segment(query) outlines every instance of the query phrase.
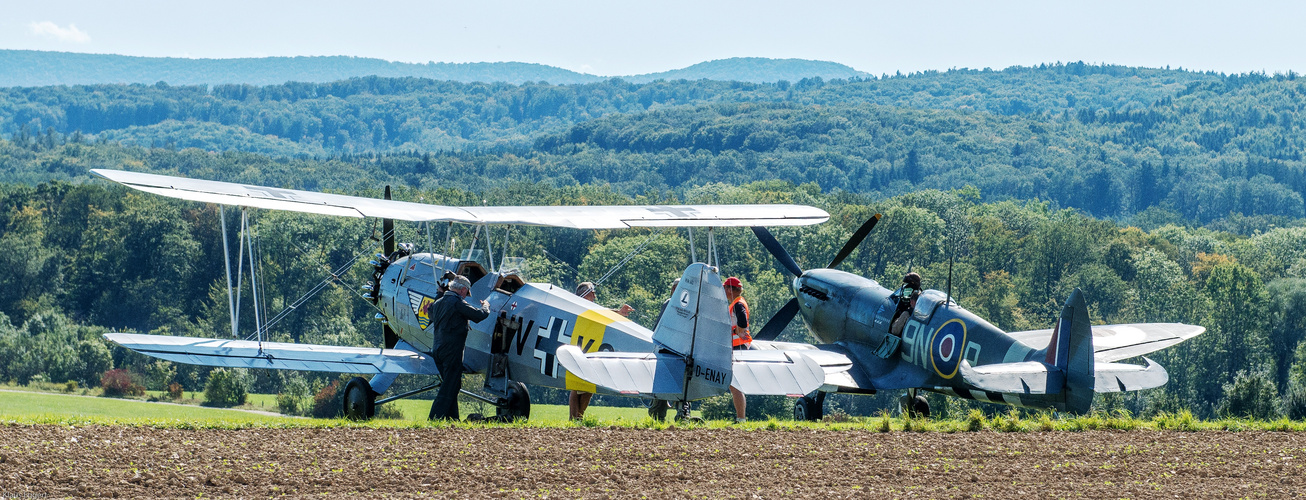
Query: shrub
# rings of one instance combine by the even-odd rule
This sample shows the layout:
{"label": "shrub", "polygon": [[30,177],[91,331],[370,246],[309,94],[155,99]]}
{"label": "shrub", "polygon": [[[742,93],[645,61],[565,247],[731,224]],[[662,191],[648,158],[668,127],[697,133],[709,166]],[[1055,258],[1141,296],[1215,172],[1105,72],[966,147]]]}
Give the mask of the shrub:
{"label": "shrub", "polygon": [[64,386],[64,392],[70,393],[75,392],[79,386],[76,380],[68,380]]}
{"label": "shrub", "polygon": [[967,430],[971,432],[979,431],[984,429],[986,425],[986,418],[983,411],[979,409],[972,409],[968,412],[967,423]]}
{"label": "shrub", "polygon": [[204,404],[209,406],[228,407],[237,406],[246,403],[248,390],[248,378],[244,370],[239,368],[233,369],[218,368],[213,370],[210,374],[204,390]]}
{"label": "shrub", "polygon": [[1272,420],[1279,417],[1279,401],[1275,384],[1268,372],[1264,370],[1259,370],[1253,372],[1239,371],[1233,382],[1223,385],[1224,398],[1220,402],[1217,410],[1219,414],[1226,416],[1241,417],[1247,417],[1262,420]]}
{"label": "shrub", "polygon": [[143,395],[145,390],[144,386],[135,382],[131,374],[125,369],[115,369],[105,372],[101,378],[100,384],[103,389],[104,396],[114,397],[131,396],[139,396]]}
{"label": "shrub", "polygon": [[340,380],[333,380],[332,382],[317,393],[314,397],[313,401],[312,416],[316,418],[337,418],[341,416],[343,407],[341,399],[342,395],[338,395],[341,383]]}
{"label": "shrub", "polygon": [[287,377],[276,399],[279,413],[290,415],[308,415],[314,406],[313,395],[305,378],[297,373],[290,373]]}
{"label": "shrub", "polygon": [[174,400],[178,400],[182,399],[184,390],[180,384],[176,382],[173,382],[168,385],[167,389],[167,393],[170,398]]}
{"label": "shrub", "polygon": [[397,405],[387,404],[382,405],[375,406],[375,418],[380,419],[393,419],[397,420],[405,418],[404,417],[402,412]]}
{"label": "shrub", "polygon": [[732,399],[730,394],[727,394],[702,400],[699,407],[702,418],[710,420],[732,420],[736,417]]}
{"label": "shrub", "polygon": [[1291,382],[1288,390],[1283,400],[1283,409],[1286,417],[1293,420],[1306,420],[1306,384],[1302,384]]}

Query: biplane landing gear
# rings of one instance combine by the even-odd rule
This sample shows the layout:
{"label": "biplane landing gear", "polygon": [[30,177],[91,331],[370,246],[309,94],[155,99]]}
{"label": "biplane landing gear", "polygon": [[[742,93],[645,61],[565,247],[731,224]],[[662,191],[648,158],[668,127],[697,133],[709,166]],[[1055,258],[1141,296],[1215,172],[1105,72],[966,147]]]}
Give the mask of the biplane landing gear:
{"label": "biplane landing gear", "polygon": [[928,401],[924,395],[919,395],[914,388],[900,399],[901,410],[910,418],[922,417],[925,418],[930,418],[930,407]]}
{"label": "biplane landing gear", "polygon": [[804,396],[796,400],[794,406],[794,420],[799,421],[817,421],[823,419],[823,404],[826,393],[818,391],[815,397],[808,396]]}
{"label": "biplane landing gear", "polygon": [[687,401],[684,401],[676,403],[669,402],[676,410],[675,420],[679,422],[689,422],[694,423],[701,422],[704,420],[699,417],[695,417],[691,415],[691,402]]}
{"label": "biplane landing gear", "polygon": [[375,415],[375,402],[377,395],[371,388],[369,382],[361,377],[354,377],[346,385],[343,398],[343,412],[345,417],[354,420],[369,420]]}
{"label": "biplane landing gear", "polygon": [[524,383],[517,381],[508,381],[507,397],[502,404],[496,406],[496,417],[504,421],[512,421],[520,419],[528,419],[530,415],[530,408],[531,404],[529,392]]}

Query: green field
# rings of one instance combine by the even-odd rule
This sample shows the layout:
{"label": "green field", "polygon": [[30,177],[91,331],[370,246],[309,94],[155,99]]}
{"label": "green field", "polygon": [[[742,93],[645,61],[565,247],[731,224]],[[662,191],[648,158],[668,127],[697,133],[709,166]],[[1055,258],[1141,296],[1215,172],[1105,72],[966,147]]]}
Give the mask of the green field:
{"label": "green field", "polygon": [[[204,407],[193,404],[182,404],[151,402],[133,399],[124,399],[11,390],[0,390],[0,418],[33,418],[98,417],[165,420],[180,419],[246,422],[281,422],[307,419],[295,417],[265,415],[244,410],[255,410],[276,413],[276,395],[250,394],[247,404],[236,409],[221,409]],[[606,423],[628,423],[648,419],[644,408],[622,408],[591,406],[587,412],[587,418]],[[398,407],[407,421],[426,422],[429,412],[431,400],[402,399],[391,403]],[[537,404],[532,406],[531,422],[566,422],[569,408],[562,405],[547,405]],[[460,408],[464,417],[472,413],[494,414],[492,406],[463,401]],[[150,395],[158,397],[160,393],[152,391]]]}
{"label": "green field", "polygon": [[[968,432],[985,431],[1008,432],[1117,430],[1218,431],[1259,431],[1306,432],[1306,422],[1289,420],[1261,421],[1236,418],[1200,420],[1187,411],[1144,419],[1121,414],[1094,413],[1082,416],[1055,415],[1046,413],[1022,417],[1018,411],[988,416],[975,409],[967,418],[948,420],[912,419],[892,416],[856,417],[841,421],[799,422],[784,420],[752,421],[742,424],[719,421],[685,423],[652,421],[642,408],[591,407],[584,422],[576,423],[566,420],[567,408],[561,405],[534,405],[530,421],[510,424],[466,422],[430,422],[425,419],[431,402],[424,400],[401,400],[397,402],[405,418],[401,420],[378,419],[363,423],[339,419],[319,419],[273,415],[233,409],[215,409],[194,405],[28,391],[0,390],[0,424],[123,425],[141,425],[188,428],[307,427],[311,428],[352,426],[389,427],[495,426],[502,425],[551,428],[574,426],[608,426],[661,429],[680,427],[730,427],[746,430],[870,430],[880,432]],[[242,408],[250,409],[275,407],[273,396],[251,394],[251,403]],[[492,412],[492,408],[462,402],[464,416],[473,412]]]}

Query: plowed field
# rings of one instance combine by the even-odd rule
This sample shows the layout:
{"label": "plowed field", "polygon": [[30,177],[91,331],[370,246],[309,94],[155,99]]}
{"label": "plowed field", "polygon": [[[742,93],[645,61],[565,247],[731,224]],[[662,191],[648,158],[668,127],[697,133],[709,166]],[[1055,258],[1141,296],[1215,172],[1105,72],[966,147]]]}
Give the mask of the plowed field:
{"label": "plowed field", "polygon": [[1306,434],[1269,432],[1200,432],[1148,431],[916,433],[903,432],[709,429],[642,430],[625,428],[528,429],[522,428],[392,430],[359,428],[319,429],[180,430],[139,427],[89,427],[0,425],[0,497],[30,498],[76,496],[109,497],[283,496],[346,497],[603,497],[826,497],[1031,498],[1039,497],[1136,498],[1181,497],[1219,498],[1300,496],[1306,492]]}

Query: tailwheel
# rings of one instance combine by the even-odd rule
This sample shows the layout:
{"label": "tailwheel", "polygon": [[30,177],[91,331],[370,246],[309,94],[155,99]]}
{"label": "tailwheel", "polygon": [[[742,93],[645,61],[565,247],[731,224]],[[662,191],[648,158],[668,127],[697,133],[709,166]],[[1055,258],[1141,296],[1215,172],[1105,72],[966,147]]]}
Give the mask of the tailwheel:
{"label": "tailwheel", "polygon": [[677,408],[677,413],[675,417],[676,421],[701,422],[701,418],[691,416],[691,403],[688,401],[683,401],[678,403]]}
{"label": "tailwheel", "polygon": [[648,411],[650,417],[657,421],[665,421],[666,416],[668,411],[671,407],[671,402],[658,399],[653,399]]}
{"label": "tailwheel", "polygon": [[900,399],[901,410],[909,417],[914,418],[919,417],[930,418],[930,408],[929,403],[925,396],[917,394],[915,390],[910,391]]}
{"label": "tailwheel", "polygon": [[520,419],[529,419],[531,402],[529,391],[524,383],[517,381],[508,381],[507,397],[496,408],[496,417],[504,421],[514,421]]}
{"label": "tailwheel", "polygon": [[799,421],[817,421],[823,419],[823,405],[824,393],[818,392],[816,397],[806,396],[800,398],[795,401],[794,408],[794,420]]}
{"label": "tailwheel", "polygon": [[375,402],[377,395],[372,389],[367,380],[360,377],[354,377],[346,385],[343,398],[343,412],[345,417],[354,420],[369,420],[375,415]]}

